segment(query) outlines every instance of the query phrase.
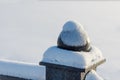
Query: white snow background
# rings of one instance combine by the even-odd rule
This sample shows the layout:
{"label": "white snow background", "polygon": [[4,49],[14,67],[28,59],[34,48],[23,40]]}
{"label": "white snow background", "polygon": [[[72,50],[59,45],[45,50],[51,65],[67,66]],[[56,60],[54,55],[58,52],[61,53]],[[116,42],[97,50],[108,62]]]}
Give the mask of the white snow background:
{"label": "white snow background", "polygon": [[67,21],[72,19],[77,21],[81,23],[87,32],[89,36],[92,43],[93,44],[101,50],[104,56],[107,60],[107,62],[99,67],[97,71],[101,76],[107,80],[119,80],[120,78],[120,51],[119,47],[120,41],[120,2],[118,1],[50,1],[30,0],[0,0],[0,58],[3,59],[8,59],[17,61],[21,61],[30,63],[34,63],[38,64],[39,60],[40,62],[43,54],[46,49],[51,46],[56,45],[58,36],[62,29],[63,24]]}

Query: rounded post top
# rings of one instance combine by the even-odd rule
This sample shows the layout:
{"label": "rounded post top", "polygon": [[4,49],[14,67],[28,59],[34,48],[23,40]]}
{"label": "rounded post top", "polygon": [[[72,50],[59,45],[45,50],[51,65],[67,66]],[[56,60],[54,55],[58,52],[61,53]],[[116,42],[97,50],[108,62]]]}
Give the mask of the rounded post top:
{"label": "rounded post top", "polygon": [[86,32],[81,24],[75,21],[70,20],[72,21],[68,21],[63,25],[63,29],[60,34],[58,38],[57,45],[58,43],[58,47],[65,49],[77,51],[89,51],[90,49],[90,41],[88,36]]}

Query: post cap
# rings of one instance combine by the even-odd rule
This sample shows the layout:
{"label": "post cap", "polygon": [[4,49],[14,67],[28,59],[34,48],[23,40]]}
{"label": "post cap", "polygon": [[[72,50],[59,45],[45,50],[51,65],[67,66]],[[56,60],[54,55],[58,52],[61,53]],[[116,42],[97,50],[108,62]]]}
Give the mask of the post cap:
{"label": "post cap", "polygon": [[57,44],[59,48],[60,48],[76,51],[89,51],[90,49],[90,41],[88,36],[85,30],[84,30],[82,25],[75,21],[70,21],[66,22],[63,26],[63,29],[60,34],[58,38]]}

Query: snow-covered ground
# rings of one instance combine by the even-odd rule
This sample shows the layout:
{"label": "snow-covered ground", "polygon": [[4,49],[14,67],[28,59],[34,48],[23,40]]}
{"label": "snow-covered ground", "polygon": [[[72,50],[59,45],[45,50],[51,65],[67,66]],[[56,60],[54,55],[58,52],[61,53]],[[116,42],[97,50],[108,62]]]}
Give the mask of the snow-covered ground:
{"label": "snow-covered ground", "polygon": [[100,49],[102,50],[104,57],[106,57],[107,61],[105,64],[101,65],[98,69],[98,73],[107,80],[119,80],[120,78],[120,57],[120,53],[119,49],[120,39],[120,2],[118,1],[50,1],[30,0],[0,0],[0,58],[3,59],[7,59],[20,61],[39,64],[38,63],[42,58],[42,56],[44,52],[47,48],[51,46],[56,45],[58,36],[61,30],[63,25],[66,21],[71,19],[76,20],[82,24],[90,37],[91,42]]}

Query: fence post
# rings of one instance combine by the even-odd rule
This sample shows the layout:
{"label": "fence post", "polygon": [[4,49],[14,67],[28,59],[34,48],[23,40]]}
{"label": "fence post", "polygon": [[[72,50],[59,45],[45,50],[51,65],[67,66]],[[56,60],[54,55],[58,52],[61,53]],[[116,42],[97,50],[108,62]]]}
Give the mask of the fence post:
{"label": "fence post", "polygon": [[[60,34],[58,40],[58,45],[50,48],[44,53],[43,60],[38,64],[46,66],[46,80],[85,80],[85,77],[88,72],[92,70],[96,70],[97,66],[98,66],[104,62],[105,62],[105,58],[102,57],[101,54],[98,49],[95,48],[90,45],[89,39],[85,32],[83,28],[75,22],[71,21],[69,21],[63,26],[63,30]],[[93,56],[95,57],[92,57]]]}
{"label": "fence post", "polygon": [[92,69],[96,70],[96,67],[103,63],[104,61],[105,63],[105,59],[104,59],[100,61],[95,64],[92,65],[87,68],[77,68],[68,66],[55,64],[51,63],[44,62],[40,62],[40,65],[42,65],[46,66],[46,80],[84,80],[86,75],[89,71],[94,70]]}

